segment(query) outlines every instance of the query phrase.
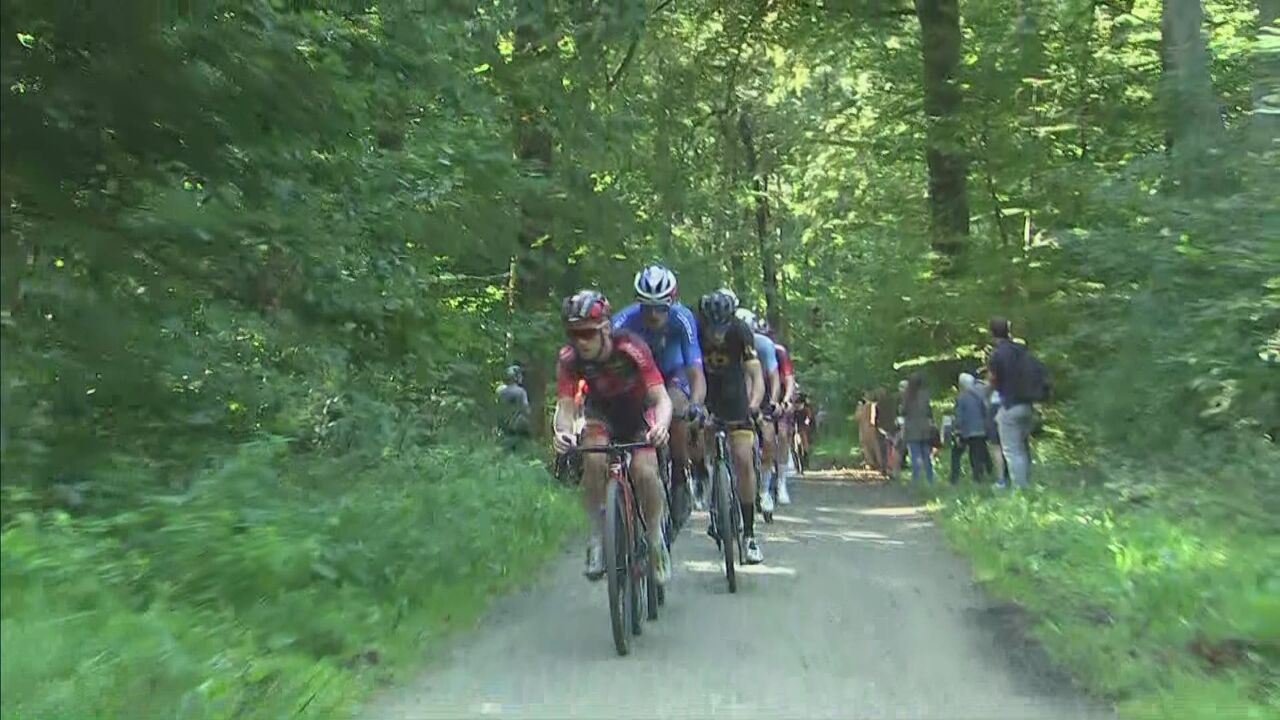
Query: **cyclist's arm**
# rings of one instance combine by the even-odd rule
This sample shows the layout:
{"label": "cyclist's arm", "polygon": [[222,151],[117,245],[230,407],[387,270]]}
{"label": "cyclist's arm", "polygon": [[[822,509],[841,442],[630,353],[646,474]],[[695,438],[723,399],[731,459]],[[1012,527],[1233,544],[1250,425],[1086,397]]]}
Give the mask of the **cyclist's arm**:
{"label": "cyclist's arm", "polygon": [[755,410],[759,409],[764,398],[764,378],[759,360],[753,358],[744,362],[744,371],[746,376],[748,395],[748,402],[750,409]]}
{"label": "cyclist's arm", "polygon": [[778,404],[780,392],[780,373],[775,369],[768,371],[769,381],[769,399],[770,404],[775,406]]}
{"label": "cyclist's arm", "polygon": [[681,336],[680,340],[682,353],[686,364],[685,369],[690,384],[690,402],[700,405],[705,402],[706,389],[705,376],[703,370],[703,358],[698,335],[698,328],[696,320],[692,313],[686,309],[679,317]]}
{"label": "cyclist's arm", "polygon": [[672,403],[664,385],[659,384],[647,388],[646,395],[647,404],[651,406],[654,410],[656,426],[669,428],[672,420]]}
{"label": "cyclist's arm", "polygon": [[573,426],[577,413],[577,405],[575,398],[581,378],[572,366],[573,351],[566,346],[561,351],[557,365],[557,396],[556,409],[553,421],[554,433],[558,435],[572,435],[574,430]]}

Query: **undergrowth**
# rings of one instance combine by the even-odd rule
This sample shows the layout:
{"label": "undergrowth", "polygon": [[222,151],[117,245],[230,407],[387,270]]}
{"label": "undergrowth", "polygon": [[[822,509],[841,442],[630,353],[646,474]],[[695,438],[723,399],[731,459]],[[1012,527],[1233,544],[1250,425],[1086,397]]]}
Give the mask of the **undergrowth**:
{"label": "undergrowth", "polygon": [[132,510],[113,515],[73,517],[64,511],[41,512],[12,487],[4,496],[10,521],[3,532],[0,681],[4,688],[0,709],[5,718],[232,718],[331,717],[354,704],[378,681],[414,664],[442,633],[474,623],[490,594],[523,579],[556,549],[577,520],[576,503],[550,485],[538,463],[476,450],[415,448],[377,461],[321,459],[291,453],[283,442],[245,444],[232,458],[202,474],[180,495],[153,494]]}
{"label": "undergrowth", "polygon": [[1118,465],[1104,472],[1104,482],[1083,481],[1081,471],[1061,465],[1037,467],[1037,487],[1025,493],[996,492],[967,485],[941,490],[936,511],[951,543],[972,558],[975,576],[998,596],[1018,602],[1038,620],[1034,632],[1048,651],[1092,692],[1118,701],[1122,716],[1136,718],[1275,717],[1280,708],[1280,548],[1274,516],[1232,491],[1249,483],[1226,483],[1229,476],[1260,478],[1278,466],[1274,451],[1265,450],[1215,467],[1184,465],[1177,470]]}

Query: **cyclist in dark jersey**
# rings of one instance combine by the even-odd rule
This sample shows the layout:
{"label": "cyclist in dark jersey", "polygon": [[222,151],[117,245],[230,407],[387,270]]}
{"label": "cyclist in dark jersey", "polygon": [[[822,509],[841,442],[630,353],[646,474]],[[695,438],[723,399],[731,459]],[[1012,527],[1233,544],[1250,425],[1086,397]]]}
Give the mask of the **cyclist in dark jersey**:
{"label": "cyclist in dark jersey", "polygon": [[741,423],[746,426],[730,430],[730,448],[747,542],[746,563],[755,564],[763,561],[762,552],[754,532],[756,485],[753,457],[755,433],[748,423],[759,409],[765,389],[752,331],[745,323],[735,317],[736,301],[730,294],[719,291],[704,296],[699,303],[699,332],[707,385],[707,406],[709,411],[727,423]]}
{"label": "cyclist in dark jersey", "polygon": [[[562,454],[578,444],[573,429],[576,396],[580,380],[585,379],[588,389],[585,404],[584,447],[607,446],[611,438],[625,442],[646,441],[657,447],[667,442],[673,409],[662,376],[645,341],[629,333],[611,330],[609,302],[601,293],[585,289],[563,301],[562,317],[570,342],[561,349],[558,362],[554,446]],[[670,577],[670,559],[662,534],[665,500],[653,447],[634,452],[631,474],[650,535],[651,555],[659,584],[665,584]],[[608,467],[605,454],[583,455],[583,503],[592,527],[587,552],[587,577],[596,581],[604,575],[603,535],[605,491]]]}

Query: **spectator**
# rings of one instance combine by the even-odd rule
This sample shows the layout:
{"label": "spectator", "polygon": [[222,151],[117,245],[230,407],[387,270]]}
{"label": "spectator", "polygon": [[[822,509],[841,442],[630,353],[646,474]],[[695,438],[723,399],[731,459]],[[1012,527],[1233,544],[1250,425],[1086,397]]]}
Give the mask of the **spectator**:
{"label": "spectator", "polygon": [[929,396],[925,386],[925,377],[923,371],[918,371],[911,376],[903,395],[902,411],[904,420],[903,425],[903,436],[910,454],[912,477],[913,482],[918,482],[923,469],[930,485],[935,480],[931,458],[931,444],[935,431],[929,401]]}
{"label": "spectator", "polygon": [[878,471],[882,470],[882,463],[880,455],[880,445],[876,428],[874,423],[875,417],[875,402],[871,392],[866,392],[857,407],[855,414],[858,434],[864,462],[868,466]]}
{"label": "spectator", "polygon": [[873,424],[877,432],[882,471],[887,474],[891,474],[890,459],[890,440],[896,431],[895,420],[897,406],[896,401],[887,389],[881,388],[876,392],[873,410]]}
{"label": "spectator", "polygon": [[529,437],[529,401],[527,392],[523,386],[523,371],[519,365],[511,365],[506,372],[506,381],[497,390],[496,397],[499,409],[499,428],[503,434],[509,437]]}
{"label": "spectator", "polygon": [[995,344],[987,366],[990,381],[1000,395],[1001,406],[995,418],[1001,442],[1001,450],[1014,486],[1020,488],[1028,487],[1030,463],[1028,440],[1034,421],[1032,402],[1018,393],[1019,381],[1027,350],[1010,339],[1010,322],[1003,318],[997,317],[990,320],[989,329]]}
{"label": "spectator", "polygon": [[954,442],[952,446],[950,480],[953,485],[959,481],[960,465],[967,450],[968,456],[974,482],[982,482],[990,462],[987,446],[986,404],[976,384],[974,376],[968,373],[961,373],[958,378],[959,390],[955,403]]}

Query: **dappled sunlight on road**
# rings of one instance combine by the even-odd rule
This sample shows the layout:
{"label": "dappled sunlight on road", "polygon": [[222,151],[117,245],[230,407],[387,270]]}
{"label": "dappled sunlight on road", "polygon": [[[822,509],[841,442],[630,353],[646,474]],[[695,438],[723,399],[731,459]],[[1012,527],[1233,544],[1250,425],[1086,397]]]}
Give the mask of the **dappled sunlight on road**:
{"label": "dappled sunlight on road", "polygon": [[[750,575],[771,575],[794,576],[798,573],[794,568],[785,566],[771,565],[767,563],[756,565],[737,565],[735,572]],[[722,562],[699,560],[687,560],[682,562],[682,566],[687,570],[697,573],[724,574],[724,566]]]}

